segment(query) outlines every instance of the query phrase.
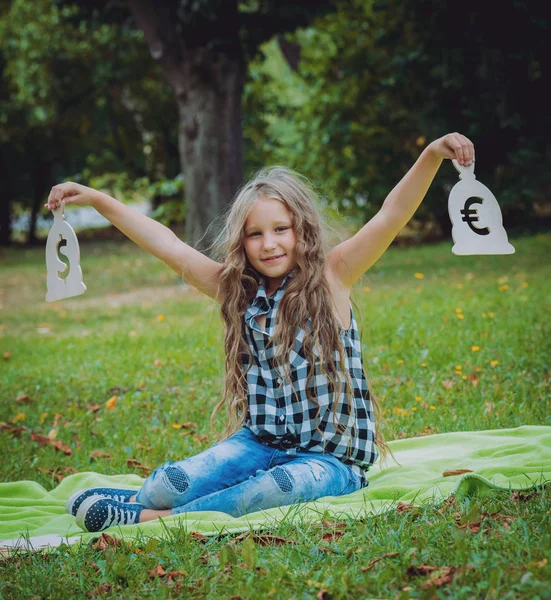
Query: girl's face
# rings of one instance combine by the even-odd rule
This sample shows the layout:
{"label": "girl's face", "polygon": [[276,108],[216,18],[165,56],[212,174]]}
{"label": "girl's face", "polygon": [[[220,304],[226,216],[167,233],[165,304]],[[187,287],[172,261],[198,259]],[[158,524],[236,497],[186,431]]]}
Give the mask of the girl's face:
{"label": "girl's face", "polygon": [[275,291],[287,273],[293,270],[296,265],[296,238],[293,226],[293,215],[281,201],[273,199],[259,198],[251,209],[245,224],[243,245],[246,254],[251,264],[256,271],[268,278],[267,285],[267,291]]}

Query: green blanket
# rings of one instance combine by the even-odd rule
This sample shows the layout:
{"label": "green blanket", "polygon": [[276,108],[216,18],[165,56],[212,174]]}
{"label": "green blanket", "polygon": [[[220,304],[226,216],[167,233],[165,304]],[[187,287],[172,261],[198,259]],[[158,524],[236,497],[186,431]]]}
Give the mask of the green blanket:
{"label": "green blanket", "polygon": [[[208,535],[224,532],[235,533],[276,525],[284,519],[320,520],[329,517],[334,519],[357,518],[391,510],[400,502],[422,505],[429,503],[438,505],[452,494],[461,499],[477,491],[483,495],[493,489],[511,490],[526,489],[551,480],[551,426],[523,426],[511,429],[448,433],[397,440],[389,443],[400,466],[390,458],[382,466],[379,461],[368,473],[370,486],[347,496],[323,498],[311,503],[273,509],[236,518],[217,512],[189,513],[143,524],[119,527],[109,530],[110,535],[131,538],[168,535],[171,527],[179,526]],[[74,517],[65,513],[64,503],[74,492],[84,488],[96,486],[139,488],[143,480],[137,475],[108,476],[91,472],[69,475],[51,492],[31,480],[0,484],[0,541],[0,550],[17,544],[35,548],[90,539],[99,535],[82,532],[76,525]],[[443,474],[447,471],[462,469],[473,471],[456,475]]]}

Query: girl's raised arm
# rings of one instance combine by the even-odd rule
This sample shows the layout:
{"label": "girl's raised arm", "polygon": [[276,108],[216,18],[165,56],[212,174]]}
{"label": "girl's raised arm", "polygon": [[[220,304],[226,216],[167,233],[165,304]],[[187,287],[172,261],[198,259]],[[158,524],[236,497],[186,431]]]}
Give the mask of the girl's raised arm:
{"label": "girl's raised arm", "polygon": [[168,228],[153,219],[139,213],[106,194],[77,183],[67,182],[53,187],[50,193],[46,207],[50,209],[57,208],[62,201],[68,204],[93,207],[131,240],[144,249],[166,263],[189,283],[210,297],[218,299],[218,285],[222,265],[211,259],[183,242]]}
{"label": "girl's raised arm", "polygon": [[474,147],[471,141],[461,134],[453,133],[436,140],[427,146],[413,166],[387,197],[378,213],[354,236],[338,245],[327,256],[327,266],[333,278],[338,280],[343,287],[349,288],[380,258],[399,232],[409,221],[422,201],[444,158],[455,158],[461,165],[468,166],[474,159]]}

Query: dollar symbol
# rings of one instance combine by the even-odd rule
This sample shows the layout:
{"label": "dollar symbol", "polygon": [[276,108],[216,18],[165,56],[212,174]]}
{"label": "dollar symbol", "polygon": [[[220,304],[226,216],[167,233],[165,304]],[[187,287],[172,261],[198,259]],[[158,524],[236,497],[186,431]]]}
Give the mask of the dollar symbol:
{"label": "dollar symbol", "polygon": [[474,204],[482,204],[481,199],[473,198],[469,198],[465,203],[464,208],[460,212],[462,216],[462,221],[466,222],[470,228],[473,232],[479,235],[488,235],[490,232],[489,228],[485,227],[481,228],[476,227],[473,223],[479,221],[478,208],[470,208]]}

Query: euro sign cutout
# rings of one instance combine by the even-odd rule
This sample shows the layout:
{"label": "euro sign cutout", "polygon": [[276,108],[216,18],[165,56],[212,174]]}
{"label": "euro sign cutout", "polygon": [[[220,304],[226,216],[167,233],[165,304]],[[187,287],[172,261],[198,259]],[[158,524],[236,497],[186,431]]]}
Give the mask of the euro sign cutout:
{"label": "euro sign cutout", "polygon": [[474,163],[469,167],[462,167],[456,160],[452,160],[453,165],[459,173],[460,180],[452,189],[449,197],[448,208],[452,226],[452,235],[454,242],[452,253],[459,255],[478,255],[511,254],[515,252],[515,248],[508,242],[507,234],[503,226],[502,214],[497,200],[489,189],[476,179],[474,172]]}
{"label": "euro sign cutout", "polygon": [[[54,210],[54,223],[48,235],[46,247],[47,283],[46,301],[50,302],[83,294],[87,289],[82,280],[82,271],[80,265],[80,255],[78,242],[75,232],[69,223],[65,221],[64,212],[64,202],[62,202],[61,207]],[[68,264],[61,260],[59,254],[69,260]]]}

